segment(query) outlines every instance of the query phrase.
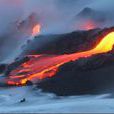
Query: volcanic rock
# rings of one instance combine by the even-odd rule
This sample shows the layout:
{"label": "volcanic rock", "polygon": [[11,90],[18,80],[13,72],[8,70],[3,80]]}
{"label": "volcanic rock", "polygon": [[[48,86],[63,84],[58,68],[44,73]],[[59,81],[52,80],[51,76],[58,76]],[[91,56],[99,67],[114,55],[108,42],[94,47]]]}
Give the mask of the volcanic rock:
{"label": "volcanic rock", "polygon": [[5,64],[0,64],[0,74],[4,73],[6,69],[7,65]]}
{"label": "volcanic rock", "polygon": [[32,86],[33,85],[32,81],[29,81],[29,79],[26,83],[27,86]]}
{"label": "volcanic rock", "polygon": [[114,54],[111,52],[108,53],[100,54],[92,56],[93,57],[84,58],[80,58],[80,59],[76,61],[72,61],[63,65],[59,68],[58,72],[54,77],[46,79],[45,80],[38,83],[38,88],[40,88],[45,92],[51,92],[61,96],[74,95],[95,94],[102,93],[113,92],[114,80]]}
{"label": "volcanic rock", "polygon": [[97,42],[96,39],[96,38],[100,33],[100,29],[94,29],[96,30],[86,31],[78,31],[70,33],[58,35],[53,35],[41,36],[35,37],[35,39],[27,44],[25,47],[23,52],[22,55],[31,54],[66,54],[75,52],[82,51],[90,49],[90,48],[95,46]]}
{"label": "volcanic rock", "polygon": [[20,99],[20,103],[22,103],[26,101],[26,99],[24,97],[21,101]]}
{"label": "volcanic rock", "polygon": [[25,45],[23,50],[24,50],[21,55],[42,54],[68,54],[72,53],[77,52],[88,50],[96,46],[98,43],[103,37],[104,36],[99,36],[104,33],[102,32],[109,31],[107,32],[114,30],[113,26],[112,28],[98,29],[91,30],[87,31],[76,31],[71,33],[56,35],[41,35],[37,37],[36,37],[26,45]]}
{"label": "volcanic rock", "polygon": [[12,63],[8,65],[6,71],[5,70],[5,75],[8,76],[10,72],[18,67],[22,64],[30,60],[30,58],[26,56],[25,57],[19,58],[18,58]]}

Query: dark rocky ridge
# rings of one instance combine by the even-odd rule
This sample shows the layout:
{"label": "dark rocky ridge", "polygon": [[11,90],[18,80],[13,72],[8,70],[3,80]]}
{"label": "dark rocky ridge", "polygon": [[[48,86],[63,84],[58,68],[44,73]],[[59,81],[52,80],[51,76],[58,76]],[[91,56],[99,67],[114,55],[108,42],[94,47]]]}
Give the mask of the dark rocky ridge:
{"label": "dark rocky ridge", "polygon": [[108,93],[108,92],[112,93],[114,89],[113,90],[114,82],[114,53],[110,52],[108,53],[100,54],[87,58],[81,58],[78,60],[73,62],[73,61],[70,62],[65,64],[60,67],[58,72],[54,77],[45,79],[39,83],[38,84],[38,88],[40,88],[45,92],[51,92],[61,96],[74,95],[91,94]]}
{"label": "dark rocky ridge", "polygon": [[35,54],[68,54],[76,52],[88,50],[96,46],[97,44],[102,38],[105,32],[108,31],[106,32],[114,30],[113,26],[112,28],[99,29],[95,29],[87,31],[77,31],[70,33],[58,35],[53,35],[41,36],[35,37],[32,41],[28,41],[28,43],[25,47],[24,45],[24,50],[22,54],[20,55]]}

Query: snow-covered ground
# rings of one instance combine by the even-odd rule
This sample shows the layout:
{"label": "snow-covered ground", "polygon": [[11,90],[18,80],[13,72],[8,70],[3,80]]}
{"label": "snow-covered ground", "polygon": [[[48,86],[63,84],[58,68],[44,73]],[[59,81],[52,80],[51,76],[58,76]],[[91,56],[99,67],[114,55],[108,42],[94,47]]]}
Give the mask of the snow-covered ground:
{"label": "snow-covered ground", "polygon": [[[108,98],[109,94],[102,95],[96,96],[97,95],[91,96],[92,95],[82,96],[76,96],[62,97],[58,97],[52,94],[43,93],[39,90],[32,87],[16,87],[14,88],[0,88],[0,113],[15,112],[20,112],[22,113],[27,112],[37,112],[42,113],[40,112],[49,113],[70,112],[106,112],[114,112],[114,99],[112,98]],[[20,102],[24,97],[27,100],[24,102]]]}

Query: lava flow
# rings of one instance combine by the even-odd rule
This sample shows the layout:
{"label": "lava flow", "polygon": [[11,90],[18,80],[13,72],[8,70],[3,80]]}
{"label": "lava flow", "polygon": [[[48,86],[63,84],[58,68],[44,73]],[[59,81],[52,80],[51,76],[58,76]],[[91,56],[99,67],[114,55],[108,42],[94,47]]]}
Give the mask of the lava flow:
{"label": "lava flow", "polygon": [[38,24],[34,26],[32,32],[32,36],[35,36],[39,34],[40,32],[41,27],[40,24]]}
{"label": "lava flow", "polygon": [[11,85],[25,85],[28,80],[34,81],[43,79],[47,77],[51,77],[55,75],[58,70],[59,67],[65,63],[76,60],[82,57],[87,57],[91,56],[95,54],[105,53],[112,50],[113,49],[114,41],[114,32],[110,32],[105,36],[104,37],[96,47],[88,51],[81,52],[72,54],[56,55],[45,55],[31,56],[31,59],[27,62],[23,64],[16,69],[11,72],[7,83]]}

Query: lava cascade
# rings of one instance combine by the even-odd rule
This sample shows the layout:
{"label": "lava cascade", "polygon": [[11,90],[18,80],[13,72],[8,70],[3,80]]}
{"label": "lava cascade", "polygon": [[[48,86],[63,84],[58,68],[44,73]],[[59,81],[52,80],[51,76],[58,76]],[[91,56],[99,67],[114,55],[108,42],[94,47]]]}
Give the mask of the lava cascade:
{"label": "lava cascade", "polygon": [[43,79],[47,77],[51,77],[55,75],[58,70],[59,67],[65,63],[69,62],[70,61],[74,61],[82,57],[86,57],[84,58],[91,56],[95,54],[105,53],[111,51],[113,49],[114,41],[114,32],[111,32],[109,33],[103,37],[101,41],[96,45],[96,47],[90,50],[82,52],[70,54],[58,55],[38,55],[34,56],[31,55],[31,60],[23,64],[16,69],[11,72],[9,77],[7,83],[11,85],[25,85],[28,80],[39,80]]}

